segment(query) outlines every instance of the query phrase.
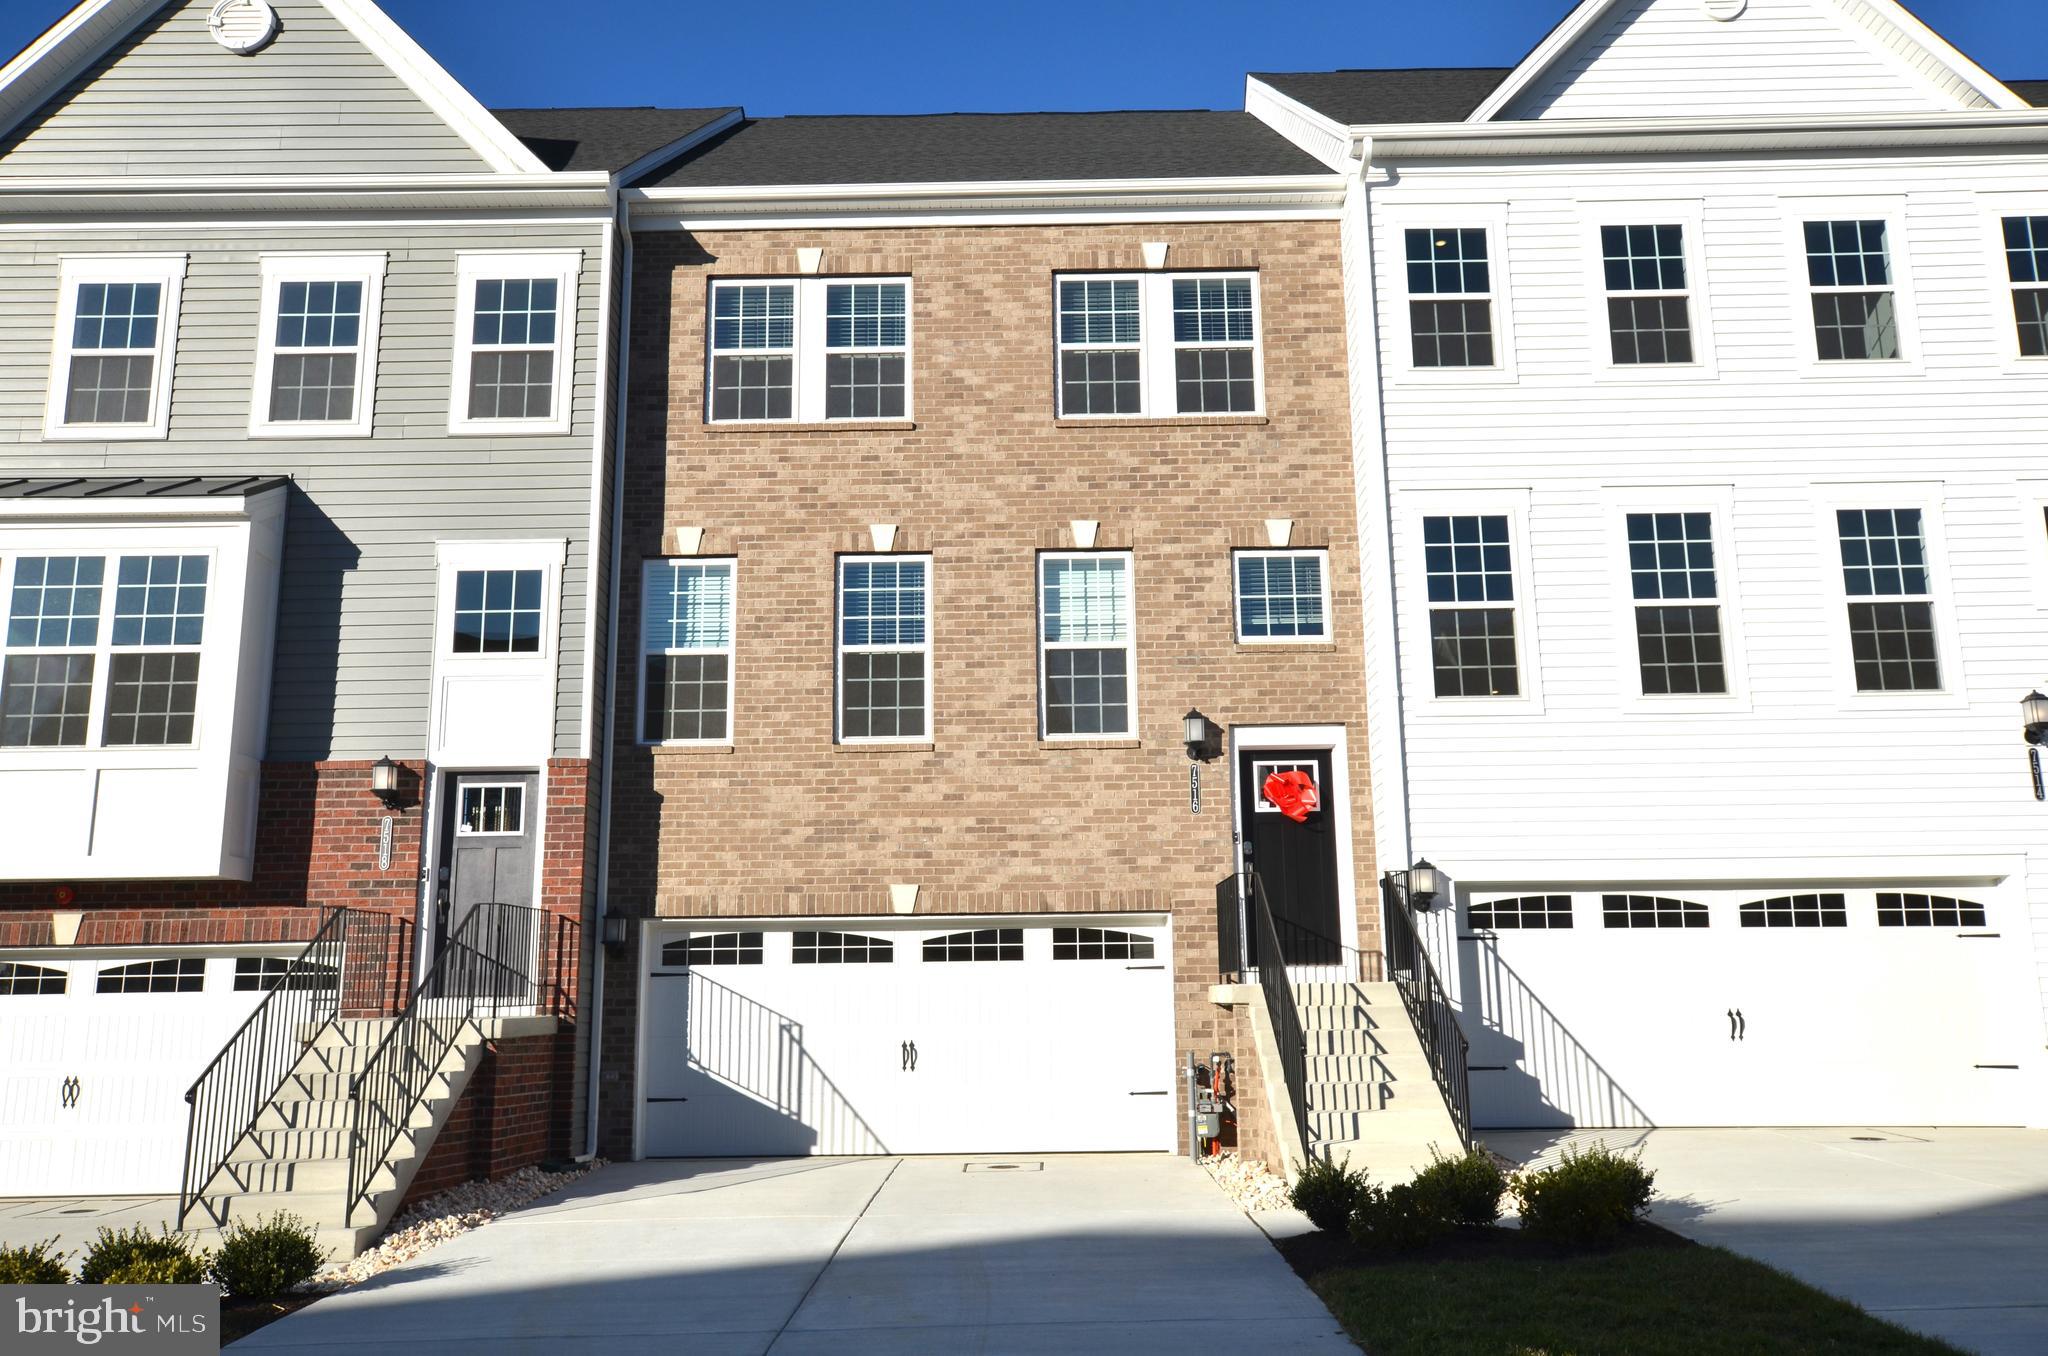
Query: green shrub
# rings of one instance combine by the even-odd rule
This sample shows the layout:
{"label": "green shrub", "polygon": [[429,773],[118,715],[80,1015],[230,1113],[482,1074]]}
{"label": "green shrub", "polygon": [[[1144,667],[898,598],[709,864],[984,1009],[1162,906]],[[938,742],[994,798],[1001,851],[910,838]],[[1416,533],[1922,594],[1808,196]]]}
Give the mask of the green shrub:
{"label": "green shrub", "polygon": [[65,1254],[55,1253],[56,1239],[52,1239],[32,1245],[0,1246],[0,1285],[65,1284],[70,1280]]}
{"label": "green shrub", "polygon": [[206,1271],[226,1297],[237,1299],[273,1300],[316,1273],[326,1257],[313,1226],[295,1215],[282,1213],[252,1225],[238,1222],[229,1226]]}
{"label": "green shrub", "polygon": [[199,1284],[205,1279],[206,1254],[195,1251],[188,1239],[167,1230],[153,1235],[139,1225],[131,1229],[118,1231],[103,1227],[86,1254],[79,1271],[79,1282],[87,1284]]}
{"label": "green shrub", "polygon": [[1382,1190],[1374,1185],[1366,1187],[1354,1211],[1349,1226],[1350,1239],[1359,1247],[1382,1253],[1402,1253],[1420,1250],[1449,1230],[1450,1226],[1435,1213],[1422,1193],[1415,1186],[1403,1184]]}
{"label": "green shrub", "polygon": [[1432,1162],[1415,1177],[1412,1184],[1428,1213],[1447,1225],[1485,1226],[1497,1222],[1501,1212],[1500,1202],[1507,1185],[1505,1176],[1490,1154],[1483,1149],[1474,1149],[1456,1158],[1444,1157],[1432,1147]]}
{"label": "green shrub", "polygon": [[1508,1180],[1526,1231],[1555,1242],[1582,1245],[1609,1242],[1646,1213],[1652,1194],[1655,1173],[1642,1167],[1638,1155],[1618,1154],[1601,1144],[1579,1152],[1567,1146],[1561,1162],[1550,1168],[1520,1172]]}
{"label": "green shrub", "polygon": [[1289,1195],[1290,1202],[1306,1216],[1314,1227],[1324,1232],[1341,1233],[1346,1229],[1356,1207],[1368,1186],[1366,1174],[1347,1165],[1313,1159],[1308,1165],[1300,1168]]}

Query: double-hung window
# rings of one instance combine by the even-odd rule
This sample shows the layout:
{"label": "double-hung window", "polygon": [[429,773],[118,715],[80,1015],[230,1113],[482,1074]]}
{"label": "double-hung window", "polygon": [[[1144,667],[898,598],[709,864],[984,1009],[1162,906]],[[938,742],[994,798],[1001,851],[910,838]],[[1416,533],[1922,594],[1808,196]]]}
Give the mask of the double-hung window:
{"label": "double-hung window", "polygon": [[1508,516],[1504,514],[1426,516],[1423,521],[1424,556],[1435,695],[1439,697],[1515,697],[1521,695],[1516,625],[1515,594]]}
{"label": "double-hung window", "polygon": [[727,743],[731,738],[736,563],[730,559],[652,559],[643,566],[642,739],[649,743]]}
{"label": "double-hung window", "polygon": [[1682,224],[1662,225],[1614,225],[1601,227],[1601,247],[1612,362],[1617,366],[1692,364],[1695,360]]}
{"label": "double-hung window", "polygon": [[263,324],[252,412],[252,432],[263,435],[368,436],[374,401],[377,336],[385,255],[343,257],[273,256],[264,258]]}
{"label": "double-hung window", "polygon": [[2048,216],[2011,216],[2003,219],[2003,239],[2012,292],[2019,356],[2029,358],[2048,357]]}
{"label": "double-hung window", "polygon": [[161,438],[167,435],[171,376],[185,255],[70,257],[61,264],[58,315],[45,428],[47,437],[79,439]]}
{"label": "double-hung window", "polygon": [[458,655],[537,655],[542,649],[545,573],[542,569],[502,569],[467,569],[456,572],[452,640],[452,652]]}
{"label": "double-hung window", "polygon": [[1135,737],[1134,700],[1135,685],[1132,558],[1128,552],[1044,553],[1039,559],[1041,729],[1047,739]]}
{"label": "double-hung window", "polygon": [[155,747],[195,743],[201,657],[212,558],[202,554],[118,555],[24,554],[11,559],[5,629],[0,635],[0,747]]}
{"label": "double-hung window", "polygon": [[931,643],[930,557],[916,556],[848,556],[839,560],[838,637],[838,731],[843,742],[928,740],[931,729],[930,663]]}
{"label": "double-hung window", "polygon": [[1327,581],[1327,552],[1320,550],[1247,550],[1236,553],[1237,639],[1242,644],[1326,641],[1330,635]]}
{"label": "double-hung window", "polygon": [[1630,577],[1642,690],[1645,695],[1725,694],[1728,690],[1710,512],[1627,513],[1626,518]]}
{"label": "double-hung window", "polygon": [[911,382],[910,281],[902,278],[842,279],[808,277],[783,280],[713,281],[710,298],[707,417],[713,423],[783,421],[803,423],[904,419],[910,416]]}
{"label": "double-hung window", "polygon": [[573,252],[531,255],[464,255],[459,258],[457,336],[451,431],[460,434],[564,433],[570,428],[569,389],[576,318],[576,283],[581,254]]}
{"label": "double-hung window", "polygon": [[1922,511],[1917,508],[1855,508],[1836,511],[1856,687],[1860,691],[1939,690],[1941,680],[1931,580]]}
{"label": "double-hung window", "polygon": [[1898,360],[1902,355],[1888,223],[1883,219],[1805,222],[1804,237],[1817,356],[1823,362]]}
{"label": "double-hung window", "polygon": [[1058,413],[1063,418],[1258,414],[1263,408],[1257,277],[1249,273],[1134,274],[1130,275],[1064,275],[1055,280]]}
{"label": "double-hung window", "polygon": [[1412,362],[1417,369],[1498,367],[1495,338],[1493,272],[1489,256],[1488,230],[1484,227],[1449,227],[1437,229],[1406,229],[1404,236]]}

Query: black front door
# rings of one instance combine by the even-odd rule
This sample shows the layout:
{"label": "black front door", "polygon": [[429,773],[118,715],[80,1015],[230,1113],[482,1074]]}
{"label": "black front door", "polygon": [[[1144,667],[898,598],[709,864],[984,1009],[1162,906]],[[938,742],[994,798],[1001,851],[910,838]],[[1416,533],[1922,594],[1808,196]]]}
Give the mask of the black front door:
{"label": "black front door", "polygon": [[461,773],[448,776],[442,830],[440,884],[436,913],[437,946],[444,946],[478,904],[504,904],[532,908],[536,858],[537,778],[529,773]]}
{"label": "black front door", "polygon": [[[1239,752],[1240,824],[1245,868],[1256,871],[1272,907],[1285,959],[1289,964],[1333,965],[1341,962],[1336,836],[1344,808],[1336,804],[1330,750],[1258,750]],[[1319,805],[1298,823],[1267,797],[1264,788],[1268,777],[1294,771],[1307,774],[1317,789]],[[1248,913],[1248,941],[1254,963],[1258,960],[1258,928]]]}

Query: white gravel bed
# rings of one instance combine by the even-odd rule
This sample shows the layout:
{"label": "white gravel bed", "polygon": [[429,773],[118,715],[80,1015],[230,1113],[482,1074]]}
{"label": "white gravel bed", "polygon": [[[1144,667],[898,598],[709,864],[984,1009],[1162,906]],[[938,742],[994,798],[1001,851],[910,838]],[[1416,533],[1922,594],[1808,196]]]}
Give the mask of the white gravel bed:
{"label": "white gravel bed", "polygon": [[567,1171],[549,1172],[529,1166],[496,1181],[464,1183],[416,1204],[397,1218],[374,1247],[346,1263],[333,1263],[297,1288],[306,1293],[333,1293],[361,1283],[440,1244],[559,1189],[606,1164],[600,1159]]}
{"label": "white gravel bed", "polygon": [[1248,1212],[1291,1209],[1287,1183],[1268,1169],[1262,1161],[1240,1159],[1233,1151],[1201,1160],[1208,1173],[1231,1198]]}

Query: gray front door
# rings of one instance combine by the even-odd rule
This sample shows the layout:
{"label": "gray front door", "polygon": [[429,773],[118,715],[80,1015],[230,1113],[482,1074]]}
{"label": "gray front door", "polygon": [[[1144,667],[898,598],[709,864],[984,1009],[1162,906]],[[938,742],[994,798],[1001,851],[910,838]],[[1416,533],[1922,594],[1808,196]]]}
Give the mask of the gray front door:
{"label": "gray front door", "polygon": [[449,775],[443,820],[441,886],[437,894],[437,945],[444,945],[478,904],[504,904],[532,908],[536,852],[537,777],[530,773],[462,773]]}

